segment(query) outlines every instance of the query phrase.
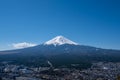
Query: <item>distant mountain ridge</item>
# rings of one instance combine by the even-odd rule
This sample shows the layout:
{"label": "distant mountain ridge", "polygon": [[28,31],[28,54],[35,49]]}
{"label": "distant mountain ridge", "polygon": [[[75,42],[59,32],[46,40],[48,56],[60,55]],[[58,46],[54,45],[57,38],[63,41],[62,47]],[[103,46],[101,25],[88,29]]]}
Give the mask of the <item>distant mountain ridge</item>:
{"label": "distant mountain ridge", "polygon": [[[79,44],[68,39],[62,36],[58,36],[54,38],[40,45],[39,45],[32,47],[22,49],[14,50],[2,51],[0,52],[1,56],[0,57],[0,61],[5,61],[3,60],[9,61],[7,60],[15,61],[15,62],[23,64],[23,63],[31,65],[46,65],[46,61],[50,61],[54,64],[52,65],[57,65],[61,66],[64,65],[79,64],[83,64],[80,66],[83,66],[89,63],[91,63],[95,61],[112,61],[117,62],[115,61],[120,61],[120,50],[105,49],[93,47],[90,46],[80,45]],[[23,61],[24,59],[24,63]]]}

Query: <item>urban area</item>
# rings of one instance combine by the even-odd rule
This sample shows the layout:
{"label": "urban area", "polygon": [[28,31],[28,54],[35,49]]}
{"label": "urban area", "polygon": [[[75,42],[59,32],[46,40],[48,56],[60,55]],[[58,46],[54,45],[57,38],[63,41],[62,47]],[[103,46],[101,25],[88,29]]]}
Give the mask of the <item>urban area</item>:
{"label": "urban area", "polygon": [[5,62],[1,64],[4,64],[0,66],[0,80],[120,80],[120,63],[104,62],[93,63],[91,67],[90,68],[81,70],[79,69],[62,68],[54,68],[53,66],[47,67],[27,67],[23,65],[18,65],[6,64]]}

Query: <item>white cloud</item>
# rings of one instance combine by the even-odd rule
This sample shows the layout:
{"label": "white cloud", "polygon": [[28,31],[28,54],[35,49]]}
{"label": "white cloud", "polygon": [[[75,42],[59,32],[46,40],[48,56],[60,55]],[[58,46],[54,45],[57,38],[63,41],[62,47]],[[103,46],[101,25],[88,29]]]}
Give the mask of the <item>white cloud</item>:
{"label": "white cloud", "polygon": [[13,43],[12,46],[17,49],[25,48],[30,47],[38,45],[33,43],[21,42],[23,43]]}

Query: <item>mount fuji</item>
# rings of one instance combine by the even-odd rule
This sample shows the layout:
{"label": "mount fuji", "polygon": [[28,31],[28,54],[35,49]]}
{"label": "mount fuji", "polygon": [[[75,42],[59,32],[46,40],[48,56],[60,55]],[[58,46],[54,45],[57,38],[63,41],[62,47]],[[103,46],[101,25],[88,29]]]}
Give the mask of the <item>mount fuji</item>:
{"label": "mount fuji", "polygon": [[46,45],[51,45],[51,44],[56,46],[57,45],[70,44],[74,45],[78,45],[78,43],[76,43],[62,36],[58,36],[44,43]]}
{"label": "mount fuji", "polygon": [[14,63],[18,64],[22,64],[30,66],[48,66],[47,61],[49,61],[55,66],[66,66],[74,64],[79,64],[80,67],[88,67],[92,62],[103,61],[115,62],[120,61],[120,50],[106,49],[98,48],[90,46],[81,45],[62,36],[58,36],[42,44],[32,47],[25,48],[21,49],[14,50],[0,51],[0,62],[5,61],[12,61]]}

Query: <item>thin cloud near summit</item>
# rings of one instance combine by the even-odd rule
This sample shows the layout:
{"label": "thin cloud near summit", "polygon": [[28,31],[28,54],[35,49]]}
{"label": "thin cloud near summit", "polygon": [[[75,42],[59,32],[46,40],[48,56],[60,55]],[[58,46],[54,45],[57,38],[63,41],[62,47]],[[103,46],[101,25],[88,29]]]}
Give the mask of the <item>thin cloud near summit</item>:
{"label": "thin cloud near summit", "polygon": [[13,43],[12,46],[13,48],[18,49],[30,47],[36,46],[38,44],[33,43],[23,42],[21,43]]}

